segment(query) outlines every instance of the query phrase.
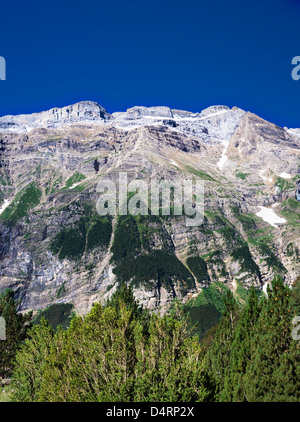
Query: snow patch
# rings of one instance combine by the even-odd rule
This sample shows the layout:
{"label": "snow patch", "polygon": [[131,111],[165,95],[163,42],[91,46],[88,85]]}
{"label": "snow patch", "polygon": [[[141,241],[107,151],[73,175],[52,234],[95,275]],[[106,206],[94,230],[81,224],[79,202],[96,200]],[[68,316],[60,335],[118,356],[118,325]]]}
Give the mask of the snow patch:
{"label": "snow patch", "polygon": [[268,296],[267,290],[267,286],[270,285],[270,282],[267,281],[263,286],[263,288],[262,289],[266,296]]}
{"label": "snow patch", "polygon": [[80,182],[78,182],[74,184],[72,186],[71,185],[69,189],[74,189],[74,188],[82,183],[82,181]]}
{"label": "snow patch", "polygon": [[280,174],[279,173],[279,177],[286,179],[290,179],[292,176],[290,174],[283,172]]}
{"label": "snow patch", "polygon": [[176,165],[174,166],[179,167],[177,163],[173,160],[172,159],[170,160],[171,164]]}
{"label": "snow patch", "polygon": [[257,207],[260,208],[260,211],[256,213],[257,216],[261,218],[265,221],[271,225],[276,228],[278,228],[276,224],[281,224],[286,223],[286,220],[276,215],[273,209],[262,206]]}
{"label": "snow patch", "polygon": [[2,205],[0,209],[0,213],[1,215],[8,206],[9,206],[10,202],[9,200],[5,199],[3,204]]}
{"label": "snow patch", "polygon": [[227,156],[226,153],[228,148],[229,142],[225,143],[224,149],[223,149],[221,157],[217,163],[217,165],[220,169],[221,170],[223,169],[224,165],[227,160]]}

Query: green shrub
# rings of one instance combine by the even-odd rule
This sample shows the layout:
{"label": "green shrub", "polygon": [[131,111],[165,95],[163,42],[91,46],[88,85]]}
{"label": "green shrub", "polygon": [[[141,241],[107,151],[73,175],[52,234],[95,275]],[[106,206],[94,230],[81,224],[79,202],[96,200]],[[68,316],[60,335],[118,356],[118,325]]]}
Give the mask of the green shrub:
{"label": "green shrub", "polygon": [[176,307],[172,313],[162,317],[148,312],[136,303],[132,291],[117,293],[104,308],[98,302],[85,317],[74,317],[67,331],[58,329],[55,333],[44,319],[30,331],[30,336],[22,346],[17,356],[13,380],[13,399],[19,402],[179,402],[209,401],[213,395],[210,386],[210,378],[205,367],[205,360],[202,347],[196,337],[190,335],[185,317]]}

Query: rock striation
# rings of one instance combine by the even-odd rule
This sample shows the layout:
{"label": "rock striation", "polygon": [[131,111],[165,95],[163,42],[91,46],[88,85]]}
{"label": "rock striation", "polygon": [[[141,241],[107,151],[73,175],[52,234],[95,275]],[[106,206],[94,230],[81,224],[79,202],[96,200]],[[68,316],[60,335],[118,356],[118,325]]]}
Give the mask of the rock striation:
{"label": "rock striation", "polygon": [[[279,127],[237,107],[213,106],[197,113],[163,107],[133,107],[124,112],[108,113],[103,107],[92,101],[85,101],[70,106],[28,115],[0,117],[0,292],[8,287],[13,289],[20,300],[20,310],[39,310],[55,303],[72,303],[79,312],[85,313],[95,301],[104,300],[112,294],[121,278],[133,284],[137,298],[151,309],[165,311],[176,296],[185,301],[214,281],[220,281],[230,288],[255,286],[263,290],[276,273],[282,275],[287,283],[292,283],[299,274],[300,237],[299,232],[299,202],[295,200],[295,183],[299,178],[300,130]],[[205,187],[203,225],[187,227],[184,216],[135,217],[124,221],[116,215],[106,219],[98,216],[96,206],[99,196],[97,188],[99,181],[108,180],[118,182],[119,172],[127,172],[128,180],[141,179],[149,185],[152,180],[181,181],[202,179]],[[120,248],[124,253],[118,258]]]}

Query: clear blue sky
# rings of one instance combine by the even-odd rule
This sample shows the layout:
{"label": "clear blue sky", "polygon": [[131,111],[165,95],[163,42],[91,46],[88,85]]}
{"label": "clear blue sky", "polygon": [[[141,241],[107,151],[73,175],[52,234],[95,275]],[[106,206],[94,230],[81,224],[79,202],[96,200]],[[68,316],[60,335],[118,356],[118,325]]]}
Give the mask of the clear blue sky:
{"label": "clear blue sky", "polygon": [[138,1],[134,0],[36,1],[2,1],[0,12],[0,56],[5,57],[7,64],[7,81],[0,81],[0,115],[27,113],[68,105],[81,100],[97,101],[110,112],[121,111],[135,105],[164,105],[174,108],[197,111],[216,104],[241,107],[282,126],[300,127],[300,81],[294,81],[291,77],[292,66],[291,61],[294,56],[300,56],[300,0],[214,0],[162,0]]}

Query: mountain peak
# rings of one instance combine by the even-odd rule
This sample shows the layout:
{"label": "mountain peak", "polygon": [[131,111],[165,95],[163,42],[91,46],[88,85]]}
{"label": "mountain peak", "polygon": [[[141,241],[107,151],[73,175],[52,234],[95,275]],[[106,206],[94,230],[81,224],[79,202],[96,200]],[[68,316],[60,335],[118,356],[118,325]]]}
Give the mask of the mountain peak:
{"label": "mountain peak", "polygon": [[150,107],[140,106],[136,106],[126,110],[127,113],[131,115],[136,117],[139,116],[150,116],[161,117],[172,118],[173,116],[172,112],[170,108],[165,106],[154,106]]}
{"label": "mountain peak", "polygon": [[56,127],[61,125],[85,121],[98,121],[110,119],[111,115],[101,106],[97,103],[92,101],[82,101],[71,105],[60,108],[56,107],[49,110],[37,113],[17,115],[18,116],[5,116],[0,118],[0,131],[27,132],[38,127]]}

